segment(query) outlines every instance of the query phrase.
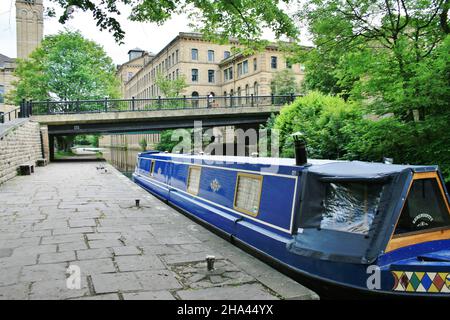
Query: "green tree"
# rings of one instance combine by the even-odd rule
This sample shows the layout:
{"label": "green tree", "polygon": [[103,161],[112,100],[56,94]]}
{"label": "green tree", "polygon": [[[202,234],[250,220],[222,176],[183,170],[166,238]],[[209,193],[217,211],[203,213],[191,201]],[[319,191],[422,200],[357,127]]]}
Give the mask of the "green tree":
{"label": "green tree", "polygon": [[[446,180],[450,182],[450,139],[448,127],[450,116],[450,42],[448,13],[450,0],[411,0],[407,1],[381,0],[370,1],[366,0],[313,0],[306,4],[298,15],[306,22],[315,44],[315,49],[296,54],[297,59],[306,65],[306,86],[328,93],[338,94],[352,101],[357,101],[365,117],[349,123],[339,130],[347,140],[344,146],[345,158],[375,161],[380,161],[383,156],[393,157],[396,163],[425,164],[439,164],[444,173]],[[375,121],[370,119],[370,114],[379,114]]]}
{"label": "green tree", "polygon": [[313,158],[332,159],[342,159],[347,157],[347,145],[351,140],[351,136],[344,128],[362,119],[361,108],[355,103],[346,102],[341,98],[327,95],[317,92],[311,92],[305,96],[297,98],[292,104],[283,108],[278,116],[273,122],[273,127],[279,131],[281,155],[285,157],[294,157],[294,149],[291,134],[295,132],[302,132],[307,139],[309,155]]}
{"label": "green tree", "polygon": [[160,133],[160,142],[157,144],[156,149],[160,151],[164,151],[171,152],[175,146],[180,142],[176,141],[172,141],[173,130],[165,130]]}
{"label": "green tree", "polygon": [[16,89],[11,92],[9,99],[17,105],[23,99],[60,101],[65,100],[99,99],[104,97],[115,98],[119,96],[118,81],[115,76],[115,67],[112,61],[106,54],[101,46],[85,38],[78,32],[64,31],[55,35],[47,36],[38,48],[33,51],[27,60],[18,60],[18,65],[15,74],[19,80],[15,83]]}
{"label": "green tree", "polygon": [[[327,73],[331,75],[328,79],[322,77],[306,80],[310,85],[319,87],[321,83],[329,83],[327,91],[332,92],[334,87],[344,88],[344,93],[350,94],[352,98],[369,101],[372,109],[381,114],[392,112],[412,119],[415,112],[421,120],[434,111],[435,102],[430,109],[426,91],[422,92],[415,84],[423,77],[422,72],[430,66],[448,34],[448,18],[449,0],[419,0],[400,1],[388,0],[354,0],[350,1],[336,0],[314,0],[307,3],[300,15],[307,23],[317,49],[311,51],[311,65],[315,69],[322,67],[321,62],[330,62],[324,64]],[[317,71],[311,71],[312,76],[318,76]]]}
{"label": "green tree", "polygon": [[144,138],[142,138],[139,142],[139,144],[141,148],[142,151],[146,151],[147,147],[147,140]]}
{"label": "green tree", "polygon": [[180,93],[187,87],[186,79],[184,75],[180,76],[175,79],[169,79],[161,73],[158,73],[156,77],[155,83],[160,90],[160,93],[161,91],[163,97],[168,98],[175,98],[180,97]]}
{"label": "green tree", "polygon": [[271,81],[271,92],[276,95],[288,95],[297,93],[299,91],[299,87],[296,81],[294,72],[291,69],[287,68],[280,71],[276,72]]}
{"label": "green tree", "polygon": [[[101,30],[108,30],[113,33],[116,41],[122,41],[124,37],[124,32],[119,22],[115,17],[120,14],[126,5],[132,9],[129,20],[143,22],[151,22],[162,24],[170,19],[173,15],[189,13],[193,26],[210,38],[219,41],[227,41],[230,36],[235,37],[251,46],[257,45],[264,29],[268,28],[274,31],[277,38],[283,35],[294,38],[298,32],[293,22],[289,17],[278,5],[289,2],[288,0],[261,0],[257,1],[247,0],[232,1],[228,0],[208,1],[186,0],[144,0],[140,1],[126,0],[106,0],[99,2],[92,0],[50,0],[65,9],[64,13],[58,18],[61,23],[66,22],[72,14],[76,14],[77,9],[90,12]],[[49,12],[54,16],[55,8],[50,8]]]}

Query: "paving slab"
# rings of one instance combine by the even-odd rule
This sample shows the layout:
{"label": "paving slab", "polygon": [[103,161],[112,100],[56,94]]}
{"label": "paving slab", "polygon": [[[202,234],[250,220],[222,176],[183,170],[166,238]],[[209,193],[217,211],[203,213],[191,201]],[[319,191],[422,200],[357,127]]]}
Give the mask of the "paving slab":
{"label": "paving slab", "polygon": [[[108,173],[102,174],[96,169],[97,163],[52,163],[45,167],[38,167],[33,175],[15,177],[0,186],[0,203],[6,204],[0,211],[0,299],[142,300],[170,299],[257,299],[316,299],[318,295],[202,227],[151,195],[107,164]],[[81,285],[80,289],[69,289],[67,285],[68,269],[80,271]],[[205,261],[207,254],[216,256],[216,269],[208,273]],[[134,199],[141,199],[141,207],[135,208]]]}

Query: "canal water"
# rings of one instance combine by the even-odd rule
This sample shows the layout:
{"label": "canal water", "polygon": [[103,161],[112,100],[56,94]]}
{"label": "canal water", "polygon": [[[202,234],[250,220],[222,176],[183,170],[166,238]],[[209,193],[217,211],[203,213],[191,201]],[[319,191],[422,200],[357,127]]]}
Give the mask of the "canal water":
{"label": "canal water", "polygon": [[104,148],[103,155],[106,161],[107,161],[117,169],[125,175],[130,178],[135,169],[136,161],[137,154],[142,151],[136,150],[130,150],[123,148]]}

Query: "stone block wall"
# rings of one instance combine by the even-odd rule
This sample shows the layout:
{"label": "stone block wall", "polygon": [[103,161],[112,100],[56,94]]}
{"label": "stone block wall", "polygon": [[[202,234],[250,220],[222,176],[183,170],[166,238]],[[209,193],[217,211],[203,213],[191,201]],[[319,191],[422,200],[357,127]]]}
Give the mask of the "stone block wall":
{"label": "stone block wall", "polygon": [[16,176],[18,166],[24,163],[35,163],[37,159],[42,158],[42,152],[40,130],[40,125],[36,122],[27,121],[17,125],[0,134],[0,184]]}

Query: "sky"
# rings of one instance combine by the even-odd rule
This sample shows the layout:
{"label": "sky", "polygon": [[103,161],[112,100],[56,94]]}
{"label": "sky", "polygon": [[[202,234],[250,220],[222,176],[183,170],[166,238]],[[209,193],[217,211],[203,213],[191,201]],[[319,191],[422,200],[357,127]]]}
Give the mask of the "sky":
{"label": "sky", "polygon": [[[74,30],[79,30],[85,37],[102,45],[108,54],[116,64],[124,63],[128,58],[127,54],[128,50],[138,47],[153,53],[157,53],[180,32],[187,32],[191,31],[188,26],[189,22],[187,15],[175,16],[170,20],[161,26],[154,24],[128,21],[127,17],[130,10],[122,5],[122,13],[119,20],[126,34],[124,40],[124,44],[120,45],[116,43],[112,35],[106,30],[101,32],[97,27],[90,13],[84,13],[78,10],[73,18],[65,25],[61,25],[56,18],[44,17],[44,36],[56,33],[67,28]],[[0,0],[0,53],[13,58],[17,57],[16,50],[15,0]],[[274,34],[270,31],[265,31],[263,37],[269,40],[274,40]],[[50,1],[44,0],[44,6],[55,6]]]}

